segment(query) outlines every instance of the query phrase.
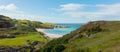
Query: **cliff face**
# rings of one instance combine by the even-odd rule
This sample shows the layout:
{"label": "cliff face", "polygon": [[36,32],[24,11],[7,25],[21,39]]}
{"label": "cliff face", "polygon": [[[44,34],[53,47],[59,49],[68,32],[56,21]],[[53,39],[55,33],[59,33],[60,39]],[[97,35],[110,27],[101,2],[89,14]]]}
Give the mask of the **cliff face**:
{"label": "cliff face", "polygon": [[[51,41],[45,46],[44,45],[43,49],[40,49],[44,52],[45,51],[52,51],[50,52],[54,51],[59,52],[57,51],[61,52],[63,51],[64,52],[101,52],[99,51],[106,52],[112,52],[114,51],[119,52],[120,50],[119,51],[120,47],[119,49],[120,41],[119,43],[120,39],[120,27],[119,29],[120,25],[120,21],[93,21],[95,22],[90,22],[84,25],[80,28],[76,29],[78,30],[73,31],[69,34],[66,35],[61,38],[56,39]],[[61,46],[58,46],[59,45]]]}

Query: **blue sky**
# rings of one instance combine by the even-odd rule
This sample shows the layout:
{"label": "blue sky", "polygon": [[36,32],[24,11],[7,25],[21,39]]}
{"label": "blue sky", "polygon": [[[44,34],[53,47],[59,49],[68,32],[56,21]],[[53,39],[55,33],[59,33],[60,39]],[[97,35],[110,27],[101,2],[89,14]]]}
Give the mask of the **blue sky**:
{"label": "blue sky", "polygon": [[61,23],[84,23],[89,21],[104,20],[120,20],[120,14],[119,16],[120,10],[119,11],[120,7],[120,0],[0,0],[0,13],[1,15],[10,16],[11,18],[20,19],[24,19],[35,20],[44,22]]}

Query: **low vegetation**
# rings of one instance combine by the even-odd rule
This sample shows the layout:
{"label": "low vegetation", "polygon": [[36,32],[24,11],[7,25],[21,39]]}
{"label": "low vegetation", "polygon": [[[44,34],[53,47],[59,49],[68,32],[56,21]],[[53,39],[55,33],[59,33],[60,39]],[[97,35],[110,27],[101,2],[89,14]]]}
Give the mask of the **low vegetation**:
{"label": "low vegetation", "polygon": [[31,32],[33,33],[22,34],[18,36],[15,38],[9,38],[1,39],[0,42],[0,46],[8,46],[15,47],[20,46],[27,45],[27,41],[26,43],[27,40],[34,41],[46,42],[47,40],[41,35],[37,32]]}
{"label": "low vegetation", "polygon": [[[44,23],[37,21],[24,20],[20,20],[12,19],[6,16],[0,15],[0,51],[5,52],[34,52],[41,47],[42,47],[42,44],[43,46],[46,41],[47,43],[47,39],[44,37],[42,32],[37,32],[36,28],[48,28],[46,29],[53,28],[67,28],[64,26],[60,26],[55,24],[49,23]],[[54,49],[54,50],[58,49],[59,46],[62,47],[63,47],[62,45],[57,45]]]}
{"label": "low vegetation", "polygon": [[[119,52],[120,46],[119,47],[120,43],[120,27],[119,29],[120,25],[120,21],[93,21],[95,22],[90,22],[84,25],[80,28],[74,31],[69,34],[66,35],[61,38],[55,39],[51,41],[41,49],[39,50],[42,52]],[[58,46],[59,45],[61,46]]]}
{"label": "low vegetation", "polygon": [[[90,22],[84,25],[76,30],[71,32],[72,33],[67,34],[60,38],[54,39],[48,42],[47,41],[47,39],[43,37],[42,33],[36,31],[36,28],[66,28],[66,26],[61,26],[50,23],[44,23],[37,21],[21,20],[12,19],[8,17],[1,15],[0,16],[0,51],[5,52],[18,52],[16,51],[23,52],[54,52],[120,52],[120,27],[120,21],[98,21]],[[46,41],[47,43],[45,43]]]}
{"label": "low vegetation", "polygon": [[[0,16],[0,52],[2,51],[3,52],[10,52],[8,51],[12,52],[16,52],[16,50],[19,51],[23,51],[21,52],[26,51],[32,50],[30,51],[36,51],[34,50],[38,47],[34,47],[41,43],[45,43],[47,40],[47,39],[43,37],[43,35],[39,32],[37,32],[36,28],[42,27],[41,26],[41,24],[44,24],[38,21],[34,21],[24,20],[20,20],[12,19],[8,17],[1,15]],[[27,41],[29,41],[30,44],[29,45]],[[24,49],[26,48],[29,50]],[[19,50],[16,49],[20,48],[19,49]],[[11,50],[13,51],[10,51]]]}

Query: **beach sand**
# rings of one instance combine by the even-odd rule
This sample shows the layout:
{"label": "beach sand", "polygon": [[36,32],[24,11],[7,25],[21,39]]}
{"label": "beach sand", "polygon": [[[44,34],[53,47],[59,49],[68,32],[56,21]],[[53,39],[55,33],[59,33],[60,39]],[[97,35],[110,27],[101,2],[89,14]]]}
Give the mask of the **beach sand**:
{"label": "beach sand", "polygon": [[62,37],[63,35],[54,34],[46,33],[45,30],[47,29],[37,29],[38,32],[41,32],[45,34],[45,35],[43,36],[48,37],[51,39]]}

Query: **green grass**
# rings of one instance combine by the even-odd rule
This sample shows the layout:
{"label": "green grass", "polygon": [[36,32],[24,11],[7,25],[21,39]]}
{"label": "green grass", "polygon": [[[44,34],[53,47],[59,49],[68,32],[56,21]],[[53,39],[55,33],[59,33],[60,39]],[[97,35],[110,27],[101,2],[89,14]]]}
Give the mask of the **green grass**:
{"label": "green grass", "polygon": [[[56,39],[49,42],[48,43],[47,45],[42,48],[44,49],[40,49],[44,52],[47,51],[52,52],[54,52],[52,51],[56,49],[53,49],[57,46],[55,45],[63,45],[65,49],[61,50],[61,52],[101,52],[99,51],[106,52],[120,52],[120,21],[104,21],[106,22],[102,21],[103,22],[98,21],[98,22],[92,22],[91,24],[91,22],[78,29],[74,31],[69,34],[66,35],[61,38]],[[96,26],[96,23],[99,25],[100,26]],[[85,35],[89,35],[90,33],[90,36],[89,37]],[[59,48],[55,50],[59,50],[60,47],[57,47]],[[100,28],[101,30],[101,31],[99,30]],[[94,32],[96,33],[93,33]]]}
{"label": "green grass", "polygon": [[[41,33],[37,32],[35,28],[40,27],[40,24],[42,24],[42,22],[36,21],[24,20],[20,20],[12,19],[8,17],[1,15],[0,16],[0,48],[2,46],[15,47],[20,46],[27,45],[27,42],[25,41],[30,40],[31,42],[35,41],[46,42],[47,40],[41,35],[39,34]],[[15,38],[11,38],[8,36],[15,36]],[[7,26],[7,27],[4,26],[8,25]]]}
{"label": "green grass", "polygon": [[30,33],[21,35],[15,38],[12,38],[0,39],[0,46],[14,46],[12,47],[20,46],[27,45],[26,42],[26,40],[34,41],[38,40],[36,41],[45,42],[46,42],[46,39],[41,35],[37,32],[33,32],[35,33]]}
{"label": "green grass", "polygon": [[63,51],[66,52],[73,52],[71,51],[79,52],[80,49],[86,50],[86,48],[89,48],[90,52],[98,52],[98,50],[102,50],[102,52],[120,52],[119,48],[120,50],[120,27],[119,29],[120,25],[120,22],[114,21],[112,22],[108,22],[107,26],[105,28],[109,29],[109,31],[103,31],[95,34],[93,38],[81,37],[83,38],[77,38],[73,41],[71,43],[65,44],[67,48]]}

